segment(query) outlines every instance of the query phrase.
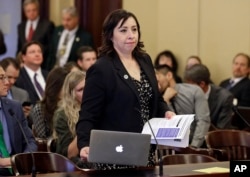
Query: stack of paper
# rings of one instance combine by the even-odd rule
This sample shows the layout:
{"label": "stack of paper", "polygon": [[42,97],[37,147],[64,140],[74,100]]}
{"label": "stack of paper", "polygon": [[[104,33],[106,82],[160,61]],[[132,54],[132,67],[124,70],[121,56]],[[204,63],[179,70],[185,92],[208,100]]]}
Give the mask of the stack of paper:
{"label": "stack of paper", "polygon": [[[192,115],[178,115],[174,116],[170,119],[162,118],[153,118],[149,120],[149,124],[148,121],[144,126],[142,133],[145,134],[151,134],[151,143],[156,144],[178,147],[187,147],[189,144],[189,134],[190,126],[192,122],[194,119],[194,114],[190,114]],[[157,142],[158,143],[156,143],[155,139],[156,137]]]}

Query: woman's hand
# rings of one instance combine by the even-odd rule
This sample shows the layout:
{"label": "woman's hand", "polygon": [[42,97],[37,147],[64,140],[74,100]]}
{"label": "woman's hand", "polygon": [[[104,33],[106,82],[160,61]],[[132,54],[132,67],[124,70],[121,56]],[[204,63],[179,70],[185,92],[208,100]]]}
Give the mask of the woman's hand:
{"label": "woman's hand", "polygon": [[84,161],[88,161],[89,147],[87,146],[85,147],[83,147],[80,151],[80,158]]}
{"label": "woman's hand", "polygon": [[165,111],[165,118],[170,119],[177,114],[175,114],[175,113],[171,111],[167,111],[166,113]]}

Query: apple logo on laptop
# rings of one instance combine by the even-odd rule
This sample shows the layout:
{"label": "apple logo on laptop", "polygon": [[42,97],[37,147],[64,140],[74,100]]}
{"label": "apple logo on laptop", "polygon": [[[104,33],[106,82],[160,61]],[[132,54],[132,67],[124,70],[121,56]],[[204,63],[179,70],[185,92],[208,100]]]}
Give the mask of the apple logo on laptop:
{"label": "apple logo on laptop", "polygon": [[116,152],[120,152],[118,153],[123,152],[123,146],[121,145],[117,146],[116,147]]}

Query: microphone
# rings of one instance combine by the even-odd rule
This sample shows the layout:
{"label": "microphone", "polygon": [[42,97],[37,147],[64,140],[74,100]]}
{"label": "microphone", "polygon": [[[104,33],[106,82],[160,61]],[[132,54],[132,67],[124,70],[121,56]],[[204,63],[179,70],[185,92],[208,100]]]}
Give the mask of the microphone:
{"label": "microphone", "polygon": [[36,173],[35,162],[34,154],[32,152],[30,148],[26,134],[25,134],[22,126],[20,122],[16,116],[15,115],[14,111],[11,109],[8,110],[8,111],[11,116],[17,121],[19,128],[20,128],[25,140],[27,144],[27,147],[32,157],[32,177],[36,177]]}
{"label": "microphone", "polygon": [[156,137],[151,125],[151,124],[149,120],[147,121],[151,132],[156,143],[157,149],[156,147],[157,151],[158,158],[159,164],[159,176],[163,176],[163,164],[162,155],[159,149],[159,145]]}
{"label": "microphone", "polygon": [[[155,141],[156,145],[157,154],[159,163],[159,176],[163,176],[163,164],[162,155],[159,149],[159,145],[157,139],[150,123],[148,119],[147,120],[148,124],[151,132]],[[141,115],[141,111],[137,108],[133,108],[140,113]],[[146,123],[143,119],[144,124],[146,124]]]}

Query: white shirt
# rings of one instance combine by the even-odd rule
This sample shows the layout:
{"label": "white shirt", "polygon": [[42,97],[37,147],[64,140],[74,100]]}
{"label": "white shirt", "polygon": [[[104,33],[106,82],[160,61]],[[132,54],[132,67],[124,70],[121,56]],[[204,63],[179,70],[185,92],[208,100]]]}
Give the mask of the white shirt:
{"label": "white shirt", "polygon": [[233,87],[234,86],[243,79],[246,77],[241,77],[239,78],[233,78],[229,80],[232,81],[233,81],[232,86]]}
{"label": "white shirt", "polygon": [[[71,49],[75,38],[76,31],[78,30],[78,25],[77,27],[70,31],[66,29],[65,28],[61,34],[57,51],[57,58],[59,59],[59,63],[58,63],[60,67],[64,66],[67,61],[70,54]],[[63,45],[65,38],[67,34],[69,35],[68,38],[68,42],[67,42],[64,55],[62,55],[61,58],[59,53],[60,49],[64,47]]]}
{"label": "white shirt", "polygon": [[46,86],[45,81],[45,80],[42,74],[41,69],[40,67],[36,72],[35,72],[26,66],[24,64],[24,67],[26,70],[29,76],[31,81],[32,81],[32,85],[33,84],[36,91],[40,99],[42,99],[42,94],[41,96],[38,90],[35,85],[34,78],[34,76],[37,72],[37,80],[43,89],[44,91],[45,89],[45,84]]}
{"label": "white shirt", "polygon": [[27,39],[29,34],[31,22],[32,24],[33,30],[34,32],[37,27],[39,19],[39,17],[33,21],[29,20],[26,22],[25,33],[26,39]]}
{"label": "white shirt", "polygon": [[206,93],[205,94],[205,98],[208,100],[211,90],[211,86],[209,85],[208,84],[208,89]]}

